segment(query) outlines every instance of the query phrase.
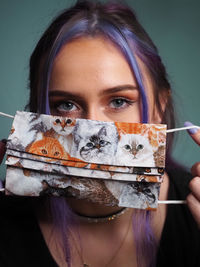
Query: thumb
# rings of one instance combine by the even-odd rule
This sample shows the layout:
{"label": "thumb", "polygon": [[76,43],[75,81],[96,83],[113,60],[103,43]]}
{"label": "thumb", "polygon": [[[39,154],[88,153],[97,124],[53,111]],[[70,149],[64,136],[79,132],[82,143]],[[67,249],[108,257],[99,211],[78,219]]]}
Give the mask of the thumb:
{"label": "thumb", "polygon": [[[187,130],[190,135],[195,142],[199,145],[200,145],[200,127],[198,128],[192,128]],[[184,123],[185,128],[186,127],[191,126],[194,126],[191,122],[187,121]]]}

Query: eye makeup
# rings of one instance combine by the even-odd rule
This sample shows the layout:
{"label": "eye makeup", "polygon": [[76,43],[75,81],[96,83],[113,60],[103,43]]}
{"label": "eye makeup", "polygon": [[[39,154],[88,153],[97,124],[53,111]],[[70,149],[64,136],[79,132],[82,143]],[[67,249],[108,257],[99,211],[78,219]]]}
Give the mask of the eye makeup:
{"label": "eye makeup", "polygon": [[52,114],[63,116],[69,116],[83,118],[90,118],[91,110],[95,110],[96,115],[99,111],[103,112],[105,120],[107,118],[110,120],[116,120],[117,115],[119,120],[121,116],[123,120],[124,118],[136,113],[138,113],[139,107],[139,92],[137,88],[133,86],[127,85],[122,86],[118,86],[99,91],[99,93],[85,96],[77,93],[73,93],[68,91],[56,90],[51,90],[49,93],[49,98],[51,113]]}

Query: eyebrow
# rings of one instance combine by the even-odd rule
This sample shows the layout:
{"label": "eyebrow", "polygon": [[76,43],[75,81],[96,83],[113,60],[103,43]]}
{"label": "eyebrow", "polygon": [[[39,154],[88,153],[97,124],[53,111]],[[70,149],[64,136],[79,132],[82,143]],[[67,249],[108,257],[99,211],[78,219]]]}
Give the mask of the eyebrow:
{"label": "eyebrow", "polygon": [[110,88],[108,88],[102,91],[101,94],[109,94],[118,92],[122,91],[131,90],[138,90],[138,86],[133,86],[135,85],[126,84],[128,85],[121,85]]}
{"label": "eyebrow", "polygon": [[56,96],[54,97],[58,96],[63,97],[67,97],[79,99],[83,99],[82,98],[79,93],[72,93],[60,90],[52,90],[54,91],[49,91],[49,97],[53,97]]}
{"label": "eyebrow", "polygon": [[[119,92],[121,91],[132,90],[138,90],[138,86],[133,86],[135,85],[126,84],[128,85],[123,85],[117,86],[110,88],[105,89],[100,92],[101,95],[106,94],[106,95]],[[49,91],[49,97],[57,96],[70,97],[75,97],[79,99],[83,99],[82,98],[79,93],[73,93],[60,90],[52,90],[54,91]]]}

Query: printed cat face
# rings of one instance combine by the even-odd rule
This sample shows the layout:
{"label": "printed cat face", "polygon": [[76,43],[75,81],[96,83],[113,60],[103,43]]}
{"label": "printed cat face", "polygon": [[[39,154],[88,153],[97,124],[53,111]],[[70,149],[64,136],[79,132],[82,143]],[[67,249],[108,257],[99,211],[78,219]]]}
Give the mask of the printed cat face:
{"label": "printed cat face", "polygon": [[71,134],[73,132],[76,121],[75,119],[67,118],[55,117],[57,116],[47,117],[46,115],[42,115],[38,116],[38,114],[31,114],[30,117],[30,126],[31,124],[30,130],[32,131],[41,132],[45,132],[50,130],[53,129],[55,133],[66,136]]}
{"label": "printed cat face", "polygon": [[151,187],[150,189],[149,183],[144,183],[145,182],[141,183],[133,183],[129,185],[129,189],[132,194],[136,194],[140,200],[144,203],[146,202],[150,204],[154,203],[156,200],[155,192],[152,192]]}
{"label": "printed cat face", "polygon": [[104,154],[107,155],[109,150],[111,147],[111,143],[107,137],[106,127],[102,127],[97,133],[89,137],[85,138],[85,145],[84,143],[80,150],[80,154],[83,159],[88,160],[92,158],[100,157]]}
{"label": "printed cat face", "polygon": [[35,154],[52,158],[64,158],[65,154],[65,152],[59,141],[53,138],[49,137],[44,137],[42,140],[36,141],[27,149],[27,152]]}
{"label": "printed cat face", "polygon": [[133,159],[135,159],[139,158],[146,153],[152,152],[152,149],[147,139],[147,138],[144,137],[139,135],[127,135],[122,138],[122,142],[120,142],[121,148],[124,152],[125,153],[129,154]]}
{"label": "printed cat face", "polygon": [[77,146],[77,150],[79,153],[81,158],[86,161],[91,162],[108,163],[108,160],[111,160],[113,156],[116,152],[118,137],[116,129],[114,126],[105,127],[104,125],[98,123],[95,125],[90,123],[92,122],[88,121],[83,124],[82,122],[78,127],[76,132],[75,133],[75,142]]}
{"label": "printed cat face", "polygon": [[137,163],[139,167],[140,166],[155,166],[154,156],[154,152],[152,147],[149,142],[147,137],[135,134],[128,134],[126,135],[122,135],[118,145],[117,158],[121,163],[128,163],[132,164]]}
{"label": "printed cat face", "polygon": [[53,129],[55,133],[66,136],[71,134],[73,132],[76,121],[75,119],[67,118],[63,118],[54,116],[50,117],[46,117],[45,115],[41,115],[39,119],[35,120],[33,120],[32,125],[32,129],[37,130],[43,132],[49,131],[49,130]]}
{"label": "printed cat face", "polygon": [[73,132],[75,124],[76,124],[76,120],[75,119],[67,118],[55,118],[55,116],[52,120],[52,127],[55,131],[56,132],[61,135],[66,135],[64,136],[71,134]]}

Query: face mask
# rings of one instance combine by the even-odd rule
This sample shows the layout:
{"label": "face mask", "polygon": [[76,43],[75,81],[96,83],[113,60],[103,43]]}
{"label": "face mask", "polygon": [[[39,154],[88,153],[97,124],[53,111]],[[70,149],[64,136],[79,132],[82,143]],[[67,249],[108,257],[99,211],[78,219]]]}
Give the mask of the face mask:
{"label": "face mask", "polygon": [[166,125],[118,122],[106,122],[82,119],[78,119],[31,113],[18,111],[15,115],[11,131],[7,143],[7,154],[6,193],[11,194],[27,196],[35,196],[50,195],[72,197],[80,199],[86,199],[93,202],[106,205],[147,209],[155,209],[157,205],[159,190],[165,165]]}

